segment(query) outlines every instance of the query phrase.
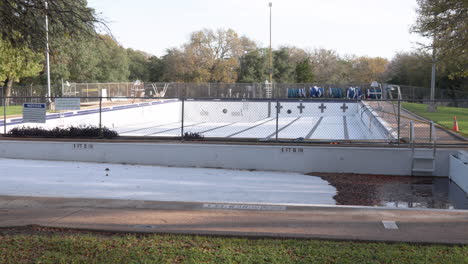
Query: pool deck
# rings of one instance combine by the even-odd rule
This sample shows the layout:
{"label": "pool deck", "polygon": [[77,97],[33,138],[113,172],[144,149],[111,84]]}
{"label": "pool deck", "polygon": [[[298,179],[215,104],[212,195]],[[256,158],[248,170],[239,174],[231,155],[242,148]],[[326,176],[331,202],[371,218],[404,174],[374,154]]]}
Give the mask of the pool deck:
{"label": "pool deck", "polygon": [[[99,231],[123,232],[165,233],[234,236],[293,238],[369,241],[424,243],[468,244],[468,211],[389,209],[366,207],[283,205],[225,204],[186,202],[169,202],[66,198],[61,198],[0,196],[0,228],[15,227],[33,225]],[[386,229],[383,221],[394,221],[398,229]]]}
{"label": "pool deck", "polygon": [[[403,108],[401,110],[400,128],[401,137],[409,137],[411,120],[414,120],[415,142],[428,142],[431,136],[429,120],[423,118]],[[395,105],[389,102],[381,101],[372,101],[368,103],[379,115],[386,122],[389,127],[396,131],[398,125],[397,116],[393,114],[397,111]],[[468,139],[460,135],[446,129],[437,125],[435,137],[438,142],[455,143],[463,143],[468,142]]]}

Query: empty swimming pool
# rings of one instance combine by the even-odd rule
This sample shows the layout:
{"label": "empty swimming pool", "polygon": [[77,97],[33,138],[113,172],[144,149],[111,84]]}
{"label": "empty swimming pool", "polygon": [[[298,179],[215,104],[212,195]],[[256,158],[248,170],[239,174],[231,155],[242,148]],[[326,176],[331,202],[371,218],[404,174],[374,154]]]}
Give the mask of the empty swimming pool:
{"label": "empty swimming pool", "polygon": [[184,132],[196,133],[208,138],[246,138],[269,139],[277,137],[283,139],[347,140],[383,140],[394,139],[395,135],[385,121],[376,115],[368,103],[361,101],[306,101],[302,100],[272,101],[259,101],[183,100],[158,100],[128,103],[122,103],[112,106],[110,101],[103,104],[100,117],[99,109],[94,108],[83,110],[58,113],[49,113],[45,124],[24,123],[21,117],[7,119],[7,131],[14,127],[29,126],[36,126],[48,128],[84,125],[98,125],[100,119],[103,126],[116,130],[122,136],[178,137]]}

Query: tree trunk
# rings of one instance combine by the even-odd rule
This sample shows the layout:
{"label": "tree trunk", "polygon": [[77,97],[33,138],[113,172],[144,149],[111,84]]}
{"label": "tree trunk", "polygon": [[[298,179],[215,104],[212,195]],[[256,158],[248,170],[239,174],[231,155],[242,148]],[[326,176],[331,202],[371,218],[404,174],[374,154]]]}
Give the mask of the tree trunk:
{"label": "tree trunk", "polygon": [[4,96],[7,97],[5,102],[5,106],[9,106],[10,100],[10,98],[7,98],[11,96],[11,92],[13,83],[13,79],[10,78],[5,81],[4,92]]}

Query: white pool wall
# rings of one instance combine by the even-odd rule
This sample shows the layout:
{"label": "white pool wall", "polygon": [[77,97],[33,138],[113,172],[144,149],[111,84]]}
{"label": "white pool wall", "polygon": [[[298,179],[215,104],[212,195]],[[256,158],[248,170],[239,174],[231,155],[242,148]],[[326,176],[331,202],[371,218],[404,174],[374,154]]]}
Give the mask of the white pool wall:
{"label": "white pool wall", "polygon": [[255,122],[264,119],[268,117],[268,102],[252,102],[246,101],[242,102],[216,101],[194,101],[188,100],[184,102],[185,121],[194,122],[205,122],[209,123],[214,122]]}
{"label": "white pool wall", "polygon": [[[131,143],[111,143],[83,141],[69,142],[45,141],[4,141],[0,145],[0,158],[89,162],[171,166],[237,169],[300,172],[352,173],[367,174],[404,175],[411,175],[412,150],[408,148],[387,148],[331,147],[276,145],[191,144]],[[449,173],[449,155],[458,152],[453,149],[439,149],[436,154],[436,170],[433,176],[442,176],[447,177]],[[425,151],[432,152],[431,149],[424,150],[420,148],[419,152]]]}

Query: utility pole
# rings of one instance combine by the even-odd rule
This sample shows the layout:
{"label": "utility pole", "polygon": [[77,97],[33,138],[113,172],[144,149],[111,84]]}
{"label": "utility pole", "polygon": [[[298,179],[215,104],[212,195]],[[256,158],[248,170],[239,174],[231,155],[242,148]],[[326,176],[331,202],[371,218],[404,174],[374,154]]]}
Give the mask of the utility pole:
{"label": "utility pole", "polygon": [[270,13],[270,40],[269,57],[269,77],[270,85],[273,85],[273,69],[272,52],[272,2],[269,3]]}
{"label": "utility pole", "polygon": [[46,57],[47,77],[47,88],[48,86],[47,94],[49,98],[48,99],[49,102],[51,102],[51,95],[50,76],[50,69],[49,50],[49,38],[48,19],[48,3],[46,0],[45,4],[45,8],[46,10],[45,15],[45,19],[46,39]]}
{"label": "utility pole", "polygon": [[435,104],[435,95],[436,75],[436,67],[437,59],[436,50],[436,46],[435,41],[436,43],[435,36],[434,38],[432,48],[432,62],[431,81],[430,100],[431,101],[428,107],[427,111],[430,112],[436,112],[437,110],[437,108]]}

